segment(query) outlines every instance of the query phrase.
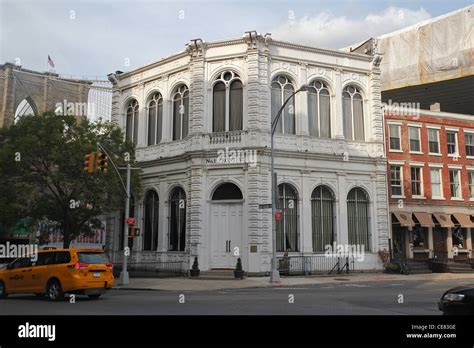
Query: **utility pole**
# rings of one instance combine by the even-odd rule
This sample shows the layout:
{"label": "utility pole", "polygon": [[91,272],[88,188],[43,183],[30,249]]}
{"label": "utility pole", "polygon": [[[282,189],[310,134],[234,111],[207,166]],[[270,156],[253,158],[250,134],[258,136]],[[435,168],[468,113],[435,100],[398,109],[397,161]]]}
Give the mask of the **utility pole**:
{"label": "utility pole", "polygon": [[131,166],[128,161],[126,168],[127,168],[126,199],[125,210],[124,233],[124,247],[123,264],[122,271],[120,275],[120,285],[129,285],[129,274],[127,268],[128,252],[127,254],[128,242],[128,226],[127,221],[130,216],[129,212],[130,208],[130,192],[131,170]]}
{"label": "utility pole", "polygon": [[[128,160],[127,166],[118,168],[117,167],[109,154],[103,145],[97,142],[97,147],[104,152],[109,160],[118,176],[123,188],[126,195],[125,207],[124,236],[124,250],[122,272],[121,272],[119,281],[121,285],[129,285],[129,274],[127,269],[128,263],[128,255],[131,251],[127,249],[128,247],[128,227],[127,220],[130,216],[130,212],[131,184],[131,170],[138,170],[141,168],[132,168]],[[126,169],[127,171],[126,186],[124,183],[120,174],[119,169]]]}
{"label": "utility pole", "polygon": [[276,221],[277,190],[277,176],[275,172],[274,161],[274,134],[279,120],[284,109],[288,103],[295,95],[301,91],[307,91],[309,87],[308,85],[304,84],[297,90],[290,95],[283,104],[276,115],[271,124],[271,175],[272,185],[271,189],[272,201],[272,260],[270,278],[270,283],[280,282],[280,275],[278,270],[277,261],[277,248],[276,244],[277,240]]}

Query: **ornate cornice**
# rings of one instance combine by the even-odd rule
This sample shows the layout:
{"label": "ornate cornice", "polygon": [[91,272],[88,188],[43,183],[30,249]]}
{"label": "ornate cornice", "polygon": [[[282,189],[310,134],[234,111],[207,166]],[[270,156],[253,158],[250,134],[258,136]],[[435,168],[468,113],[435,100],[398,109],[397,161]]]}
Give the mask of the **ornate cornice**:
{"label": "ornate cornice", "polygon": [[186,46],[186,52],[192,57],[202,57],[206,48],[206,43],[201,39],[192,39]]}
{"label": "ornate cornice", "polygon": [[340,57],[358,59],[366,61],[371,61],[374,57],[357,53],[347,53],[342,51],[317,48],[314,47],[291,43],[280,41],[272,40],[270,44],[278,47],[282,47],[301,50],[315,53],[319,53],[329,55]]}

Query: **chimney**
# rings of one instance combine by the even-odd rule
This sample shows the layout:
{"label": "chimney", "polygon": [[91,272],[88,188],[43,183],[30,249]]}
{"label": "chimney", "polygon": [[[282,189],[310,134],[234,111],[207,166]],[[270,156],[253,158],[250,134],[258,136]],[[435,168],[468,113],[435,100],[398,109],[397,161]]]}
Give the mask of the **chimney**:
{"label": "chimney", "polygon": [[441,111],[440,107],[440,103],[438,102],[436,102],[430,105],[430,111],[439,111],[437,112]]}

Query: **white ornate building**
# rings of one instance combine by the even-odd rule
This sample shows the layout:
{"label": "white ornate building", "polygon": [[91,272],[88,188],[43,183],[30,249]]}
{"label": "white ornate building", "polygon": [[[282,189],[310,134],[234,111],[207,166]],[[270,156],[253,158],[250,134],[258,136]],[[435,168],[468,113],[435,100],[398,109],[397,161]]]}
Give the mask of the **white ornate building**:
{"label": "white ornate building", "polygon": [[[271,255],[271,209],[259,209],[259,204],[271,204],[270,145],[270,123],[285,98],[305,83],[312,86],[308,92],[299,92],[286,108],[275,136],[276,164],[279,189],[279,203],[284,212],[282,221],[278,223],[277,247],[280,255],[286,250],[291,255],[310,255],[323,252],[326,244],[363,244],[366,251],[365,261],[356,264],[356,269],[373,269],[383,267],[377,251],[388,248],[386,169],[378,60],[368,55],[321,49],[273,40],[269,34],[264,36],[248,31],[242,38],[212,42],[192,40],[184,51],[129,72],[109,75],[114,84],[112,117],[126,132],[128,138],[136,143],[137,159],[142,169],[143,196],[140,202],[135,202],[134,213],[142,234],[134,240],[132,258],[137,261],[156,260],[165,261],[182,260],[190,263],[197,255],[201,270],[235,267],[238,253],[247,272],[262,274],[270,271]],[[115,254],[121,247],[121,237],[117,232],[111,242]],[[117,214],[115,230],[121,225]]]}

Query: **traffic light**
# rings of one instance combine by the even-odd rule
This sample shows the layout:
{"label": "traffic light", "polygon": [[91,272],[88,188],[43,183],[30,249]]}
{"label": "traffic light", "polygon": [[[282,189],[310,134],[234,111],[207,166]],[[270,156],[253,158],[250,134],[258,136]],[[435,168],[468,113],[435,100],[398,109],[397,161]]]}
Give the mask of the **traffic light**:
{"label": "traffic light", "polygon": [[97,169],[105,174],[108,172],[108,167],[107,158],[106,154],[102,152],[98,152],[97,158],[96,162],[97,161],[96,167]]}
{"label": "traffic light", "polygon": [[96,170],[96,157],[97,153],[96,152],[92,152],[90,153],[85,155],[84,162],[84,171],[88,173],[94,173]]}

